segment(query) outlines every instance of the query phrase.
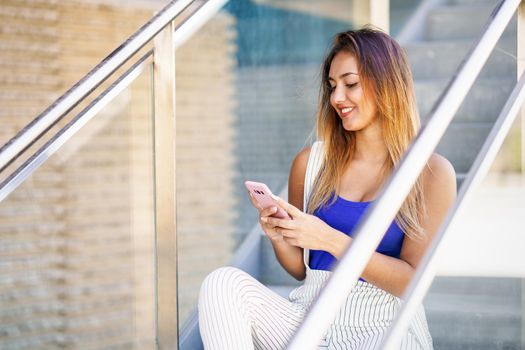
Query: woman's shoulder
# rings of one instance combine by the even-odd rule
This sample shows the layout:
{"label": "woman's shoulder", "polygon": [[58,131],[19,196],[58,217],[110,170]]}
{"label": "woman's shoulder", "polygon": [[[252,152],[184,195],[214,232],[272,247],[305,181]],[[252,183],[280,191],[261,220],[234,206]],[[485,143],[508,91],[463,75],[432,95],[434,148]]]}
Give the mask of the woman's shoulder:
{"label": "woman's shoulder", "polygon": [[453,166],[447,158],[437,153],[433,153],[429,159],[425,168],[423,177],[425,192],[430,192],[443,195],[452,194],[456,194],[456,173]]}
{"label": "woman's shoulder", "polygon": [[448,159],[441,155],[437,153],[433,153],[430,157],[427,163],[426,172],[431,175],[430,179],[436,178],[445,179],[449,179],[449,181],[452,177],[455,181],[456,174],[453,166]]}
{"label": "woman's shoulder", "polygon": [[296,154],[295,159],[296,159],[303,162],[308,160],[310,153],[312,149],[312,146],[307,146],[301,150]]}
{"label": "woman's shoulder", "polygon": [[312,146],[309,146],[302,149],[302,150],[297,153],[292,163],[291,170],[291,175],[295,175],[299,178],[303,178],[306,171],[306,169]]}

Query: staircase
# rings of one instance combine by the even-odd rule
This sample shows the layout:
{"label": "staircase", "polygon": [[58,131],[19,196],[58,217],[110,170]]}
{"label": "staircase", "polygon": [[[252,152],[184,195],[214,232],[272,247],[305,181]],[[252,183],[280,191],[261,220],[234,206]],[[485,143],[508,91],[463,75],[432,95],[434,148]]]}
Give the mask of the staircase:
{"label": "staircase", "polygon": [[[522,280],[517,278],[462,277],[441,277],[437,276],[424,302],[431,331],[436,349],[520,349],[522,345]],[[480,34],[488,17],[498,1],[494,0],[448,0],[432,8],[427,15],[424,32],[419,40],[410,41],[404,45],[412,66],[419,109],[423,126],[430,110],[450,80],[468,51]],[[505,32],[447,131],[436,151],[451,161],[457,171],[458,190],[512,89],[516,79],[516,21],[512,20]],[[286,298],[290,290],[301,283],[296,281],[285,272],[276,260],[270,243],[264,238],[261,244],[261,281]]]}

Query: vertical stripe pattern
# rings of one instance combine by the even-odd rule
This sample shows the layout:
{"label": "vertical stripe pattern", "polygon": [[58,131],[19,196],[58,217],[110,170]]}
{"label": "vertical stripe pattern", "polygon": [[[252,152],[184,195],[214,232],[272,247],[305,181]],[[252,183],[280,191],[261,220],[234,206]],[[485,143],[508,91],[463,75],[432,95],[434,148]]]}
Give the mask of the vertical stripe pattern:
{"label": "vertical stripe pattern", "polygon": [[[277,350],[284,349],[302,321],[306,313],[332,273],[322,270],[311,270],[308,265],[309,250],[305,249],[303,255],[306,268],[306,278],[304,284],[294,289],[290,294],[288,300],[275,293],[248,274],[236,268],[230,267],[219,268],[206,277],[201,287],[199,298],[199,325],[202,339],[206,350],[250,350],[254,349],[267,350]],[[318,349],[343,350],[364,350],[377,349],[391,324],[401,303],[401,299],[365,281],[359,280],[347,298],[319,345]],[[420,307],[401,343],[401,349],[429,350],[433,348],[424,310]],[[315,178],[320,168],[324,156],[322,142],[316,142],[312,147],[309,158],[305,177],[304,206],[306,208]]]}
{"label": "vertical stripe pattern", "polygon": [[280,296],[243,271],[233,267],[223,267],[214,271],[206,277],[201,287],[199,298],[199,326],[205,350],[246,350],[259,349],[277,350],[284,349],[299,326],[305,314],[305,309],[299,304],[294,303]]}
{"label": "vertical stripe pattern", "polygon": [[[359,281],[348,296],[326,332],[323,340],[319,345],[319,349],[342,350],[350,349],[359,350],[377,349],[391,324],[401,304],[401,299],[365,281]],[[292,303],[300,305],[303,309],[308,310],[330,276],[332,272],[321,270],[312,270],[307,267],[307,276],[304,284],[290,292],[289,299]],[[401,349],[419,349],[428,350],[433,348],[432,341],[428,328],[423,308],[420,307],[402,341]]]}

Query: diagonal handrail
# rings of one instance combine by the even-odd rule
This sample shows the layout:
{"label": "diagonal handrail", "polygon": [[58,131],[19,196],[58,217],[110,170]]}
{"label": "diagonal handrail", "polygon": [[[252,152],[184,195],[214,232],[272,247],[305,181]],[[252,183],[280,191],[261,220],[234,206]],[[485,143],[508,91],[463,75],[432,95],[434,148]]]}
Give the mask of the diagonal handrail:
{"label": "diagonal handrail", "polygon": [[[181,0],[174,0],[156,15],[120,46],[103,60],[84,77],[59,98],[43,112],[33,120],[0,149],[0,173],[29,147],[35,143],[42,135],[64,117],[66,113],[76,106],[94,89],[107,80],[112,73],[123,65],[139,50],[143,47],[180,14],[182,10],[191,5],[196,5],[184,20],[173,29],[173,38],[171,44],[175,50],[182,45],[217,12],[221,9],[228,0],[196,0],[181,2]],[[62,128],[41,148],[29,157],[0,183],[0,203],[12,192],[44,162],[56,151],[57,139],[65,140],[62,135],[66,128]],[[89,109],[101,105],[92,103],[71,121],[74,123],[85,120],[87,114],[91,115],[95,112]],[[102,95],[105,101],[112,98],[116,95],[116,83],[112,85],[94,100],[98,101]],[[116,80],[120,81],[124,75],[129,75],[126,80],[129,84],[131,79],[136,78],[137,74],[130,75],[130,69]],[[144,60],[145,55],[134,63],[133,67]],[[145,56],[151,55],[151,50]],[[79,119],[80,114],[85,116]],[[78,127],[84,126],[81,122]],[[67,128],[72,126],[69,122]],[[68,130],[67,135],[72,135]],[[76,126],[70,130],[77,129]],[[60,141],[60,146],[64,143]],[[122,82],[118,86],[122,86]]]}
{"label": "diagonal handrail", "polygon": [[194,0],[173,0],[155,15],[124,42],[112,52],[88,73],[4,145],[0,149],[0,173],[4,169],[37,140],[51,127],[55,124],[67,113],[79,103],[82,99],[99,86],[114,72],[125,63],[176,17],[184,11]]}
{"label": "diagonal handrail", "polygon": [[100,111],[116,96],[132,83],[137,76],[139,76],[147,59],[152,56],[153,52],[151,49],[144,55],[131,67],[125,72],[111,85],[60,130],[21,165],[0,184],[0,203],[21,184],[61,147],[67,141],[74,135],[90,120]]}
{"label": "diagonal handrail", "polygon": [[292,350],[314,349],[338,311],[343,302],[354,286],[390,224],[444,133],[491,52],[516,10],[521,0],[502,0],[493,11],[481,37],[462,63],[457,72],[432,109],[429,121],[416,138],[376,201],[356,229],[356,234],[352,243],[344,254],[330,278],[306,316],[304,321],[288,346]]}
{"label": "diagonal handrail", "polygon": [[523,74],[514,88],[490,132],[481,150],[478,154],[471,168],[467,177],[462,185],[456,201],[425,254],[403,297],[405,301],[398,312],[396,320],[389,330],[380,349],[396,349],[401,338],[403,332],[422,301],[431,284],[435,274],[436,254],[447,229],[465,200],[472,193],[471,189],[477,186],[489,169],[495,158],[519,111],[525,100],[525,74]]}

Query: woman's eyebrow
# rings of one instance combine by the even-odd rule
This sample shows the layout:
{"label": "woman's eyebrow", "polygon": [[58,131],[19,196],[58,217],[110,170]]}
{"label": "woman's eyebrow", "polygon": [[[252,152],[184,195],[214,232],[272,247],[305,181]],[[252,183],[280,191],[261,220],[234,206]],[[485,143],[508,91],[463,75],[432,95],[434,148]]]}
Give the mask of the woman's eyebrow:
{"label": "woman's eyebrow", "polygon": [[[356,73],[352,72],[349,72],[341,74],[339,78],[340,78],[340,79],[345,77],[349,75],[359,75]],[[331,77],[328,77],[328,81],[329,80],[335,81],[336,80]]]}

